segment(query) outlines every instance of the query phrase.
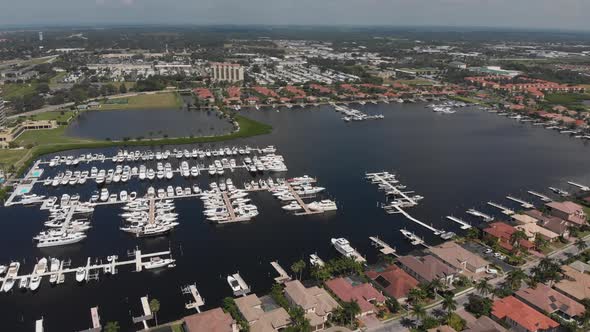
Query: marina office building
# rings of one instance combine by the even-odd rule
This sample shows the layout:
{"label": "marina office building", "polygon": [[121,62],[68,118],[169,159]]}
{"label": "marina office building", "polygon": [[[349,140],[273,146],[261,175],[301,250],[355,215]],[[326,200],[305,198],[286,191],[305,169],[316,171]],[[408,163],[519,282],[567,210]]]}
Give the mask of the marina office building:
{"label": "marina office building", "polygon": [[241,65],[237,64],[227,63],[210,63],[211,73],[213,80],[218,81],[232,82],[244,81],[244,69]]}

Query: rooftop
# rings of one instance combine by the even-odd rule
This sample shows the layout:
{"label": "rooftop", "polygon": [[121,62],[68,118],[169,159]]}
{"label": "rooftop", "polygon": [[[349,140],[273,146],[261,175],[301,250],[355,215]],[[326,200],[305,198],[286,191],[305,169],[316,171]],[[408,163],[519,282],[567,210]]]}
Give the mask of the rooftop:
{"label": "rooftop", "polygon": [[585,307],[579,303],[544,284],[537,284],[536,288],[527,288],[519,290],[515,294],[516,296],[540,310],[544,312],[551,313],[558,311],[562,312],[571,317],[578,316],[584,313]]}
{"label": "rooftop", "polygon": [[395,298],[398,299],[407,297],[410,290],[418,286],[419,282],[403,270],[395,265],[390,265],[382,269],[375,269],[365,272],[367,276],[379,284],[384,290],[386,294]]}
{"label": "rooftop", "polygon": [[353,285],[351,280],[343,278],[336,278],[325,282],[326,286],[343,301],[348,302],[354,300],[356,300],[360,307],[362,313],[373,311],[376,307],[369,301],[385,302],[386,298],[377,290],[371,285],[367,283]]}
{"label": "rooftop", "polygon": [[478,255],[471,252],[465,249],[455,242],[450,241],[431,248],[429,251],[450,265],[458,269],[462,270],[466,269],[475,273],[477,269],[486,268],[490,263]]}
{"label": "rooftop", "polygon": [[564,273],[564,277],[559,283],[555,284],[555,288],[561,292],[569,296],[578,300],[581,300],[585,298],[590,298],[590,274],[582,273],[569,266],[561,266]]}
{"label": "rooftop", "polygon": [[185,326],[186,332],[230,332],[234,331],[233,326],[235,323],[231,316],[223,311],[221,308],[217,308],[184,317],[183,319]]}
{"label": "rooftop", "polygon": [[545,330],[558,327],[560,325],[548,317],[539,312],[512,296],[510,296],[494,301],[492,311],[492,315],[497,318],[503,320],[507,318],[529,331],[536,332],[534,331]]}
{"label": "rooftop", "polygon": [[399,258],[399,262],[422,278],[429,282],[436,279],[440,279],[445,277],[449,275],[455,274],[456,270],[446,265],[432,255],[428,255],[423,257],[411,256],[403,256]]}

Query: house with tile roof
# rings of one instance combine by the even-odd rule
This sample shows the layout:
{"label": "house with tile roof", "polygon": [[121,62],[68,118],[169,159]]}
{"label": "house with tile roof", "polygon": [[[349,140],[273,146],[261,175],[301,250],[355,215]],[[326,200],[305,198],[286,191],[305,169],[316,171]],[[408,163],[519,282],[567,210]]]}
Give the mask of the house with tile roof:
{"label": "house with tile roof", "polygon": [[239,330],[235,321],[230,315],[226,313],[220,308],[216,308],[199,313],[187,316],[183,318],[183,330],[186,332],[238,332]]}
{"label": "house with tile roof", "polygon": [[561,267],[564,274],[564,278],[554,285],[554,288],[560,292],[578,301],[580,301],[586,298],[590,298],[590,274],[580,272],[573,268],[566,265]]}
{"label": "house with tile roof", "polygon": [[285,283],[285,296],[292,306],[297,306],[303,309],[305,313],[305,317],[309,320],[313,332],[324,329],[326,323],[334,310],[339,307],[337,301],[332,298],[326,290],[316,286],[307,288],[298,280],[295,280]]}
{"label": "house with tile roof", "polygon": [[340,277],[342,278],[337,278],[326,281],[325,284],[331,292],[333,292],[340,300],[345,302],[356,301],[361,309],[360,317],[378,312],[375,306],[377,304],[383,304],[386,300],[385,296],[382,294],[369,283],[356,283],[349,279]]}
{"label": "house with tile roof", "polygon": [[287,327],[291,324],[291,318],[285,309],[267,301],[263,302],[256,294],[251,294],[244,297],[235,298],[235,302],[239,311],[248,323],[250,327],[250,332],[272,332],[279,331]]}
{"label": "house with tile roof", "polygon": [[573,224],[579,226],[587,224],[587,217],[582,206],[571,201],[557,202],[553,201],[545,204],[546,208],[548,209],[550,214],[565,220]]}
{"label": "house with tile roof", "polygon": [[478,255],[472,252],[467,250],[452,240],[430,248],[429,251],[445,263],[458,270],[464,275],[473,279],[478,279],[485,275],[486,270],[489,266],[490,263]]}
{"label": "house with tile roof", "polygon": [[568,321],[580,317],[585,311],[585,307],[581,304],[559,292],[544,284],[537,284],[535,288],[525,288],[521,289],[515,293],[516,297],[527,304],[540,311],[549,314],[555,314]]}
{"label": "house with tile roof", "polygon": [[559,328],[560,324],[549,318],[513,296],[509,296],[504,298],[495,300],[493,304],[491,316],[497,320],[503,322],[512,327],[515,331],[532,332],[557,332]]}
{"label": "house with tile roof", "polygon": [[434,280],[438,280],[447,285],[451,286],[458,271],[454,268],[447,265],[432,255],[427,255],[422,257],[407,255],[409,256],[401,256],[398,260],[402,268],[421,283],[429,283]]}
{"label": "house with tile roof", "polygon": [[[483,230],[484,238],[497,242],[500,246],[509,251],[517,251],[512,241],[511,237],[513,233],[517,232],[517,229],[503,222],[495,222],[489,224],[489,227]],[[519,247],[529,250],[534,249],[534,244],[528,240],[522,239],[518,241]]]}
{"label": "house with tile roof", "polygon": [[367,276],[383,289],[385,294],[396,299],[400,302],[405,302],[409,293],[412,288],[418,287],[419,282],[398,266],[392,264],[385,267],[374,268],[366,272]]}

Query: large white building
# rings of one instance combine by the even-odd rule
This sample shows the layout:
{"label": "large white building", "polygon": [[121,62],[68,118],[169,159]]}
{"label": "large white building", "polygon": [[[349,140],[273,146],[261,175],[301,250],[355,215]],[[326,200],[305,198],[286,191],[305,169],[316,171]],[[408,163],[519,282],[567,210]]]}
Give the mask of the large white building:
{"label": "large white building", "polygon": [[5,126],[6,120],[6,111],[4,106],[4,102],[0,97],[0,128],[2,128]]}
{"label": "large white building", "polygon": [[241,65],[237,64],[227,63],[210,63],[211,73],[213,80],[218,81],[236,82],[244,80],[244,69]]}

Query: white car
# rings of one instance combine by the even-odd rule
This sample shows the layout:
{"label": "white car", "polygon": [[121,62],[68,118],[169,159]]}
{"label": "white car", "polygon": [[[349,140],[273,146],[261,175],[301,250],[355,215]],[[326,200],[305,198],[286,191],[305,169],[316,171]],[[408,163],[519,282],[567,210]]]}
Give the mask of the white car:
{"label": "white car", "polygon": [[490,254],[494,251],[493,250],[489,248],[485,250],[485,254]]}
{"label": "white car", "polygon": [[496,253],[495,251],[494,256],[498,258],[503,255],[497,252]]}
{"label": "white car", "polygon": [[503,260],[507,257],[506,256],[501,254],[498,258],[501,260]]}
{"label": "white car", "polygon": [[491,268],[487,268],[486,271],[487,274],[494,274],[494,275],[498,274],[498,270]]}

